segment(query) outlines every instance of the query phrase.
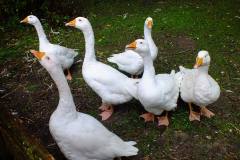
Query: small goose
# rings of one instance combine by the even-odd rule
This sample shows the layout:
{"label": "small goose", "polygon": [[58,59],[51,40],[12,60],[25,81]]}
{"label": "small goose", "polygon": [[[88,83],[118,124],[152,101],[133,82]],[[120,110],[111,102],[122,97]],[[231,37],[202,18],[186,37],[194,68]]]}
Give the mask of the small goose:
{"label": "small goose", "polygon": [[[125,52],[124,52],[117,54],[113,54],[110,58],[109,56],[108,61],[116,64],[120,70],[124,71],[132,75],[132,78],[136,77],[143,72],[143,60],[141,56],[135,52],[136,51],[126,49]],[[153,60],[153,62],[156,58],[158,53],[158,49],[153,40],[152,37],[151,33],[153,25],[153,19],[150,17],[149,17],[145,20],[144,27],[144,37],[145,39],[148,43],[150,50],[151,56]]]}
{"label": "small goose", "polygon": [[[179,95],[179,88],[177,78],[175,77],[175,73],[174,69],[170,74],[160,74],[156,75],[155,70],[153,64],[153,59],[152,59],[147,41],[142,39],[139,39],[126,46],[129,49],[131,49],[138,53],[143,59],[144,63],[144,67],[143,76],[140,80],[138,86],[138,92],[137,90],[139,100],[144,107],[149,113],[144,114],[140,116],[145,119],[145,122],[150,121],[154,121],[154,115],[160,115],[164,111],[170,111],[176,108],[177,104],[177,100]],[[167,126],[169,125],[168,116],[167,112],[165,116],[159,117],[158,118],[158,126],[162,125]]]}
{"label": "small goose", "polygon": [[42,52],[31,50],[33,54],[39,61],[42,66],[47,70],[57,86],[59,94],[59,102],[57,108],[50,117],[49,126],[50,131],[57,144],[67,159],[72,160],[111,160],[116,157],[129,156],[137,155],[138,149],[132,145],[137,143],[133,141],[126,142],[103,126],[98,120],[91,116],[87,114],[81,112],[77,112],[69,86],[62,70],[61,65],[55,56]]}
{"label": "small goose", "polygon": [[[191,121],[196,120],[200,121],[200,115],[206,116],[206,117],[210,118],[215,115],[214,114],[214,113],[210,111],[205,107],[213,103],[219,98],[220,94],[220,88],[218,84],[208,73],[211,58],[210,57],[208,51],[203,50],[199,52],[198,51],[198,55],[196,59],[196,64],[194,65],[194,69],[187,69],[181,66],[179,67],[181,71],[177,74],[181,74],[182,79],[180,83],[180,95],[183,100],[184,101],[188,103],[190,109],[189,120]],[[200,114],[199,113],[196,112],[192,110],[191,102],[192,103],[193,103],[200,107]]]}
{"label": "small goose", "polygon": [[41,23],[37,17],[33,15],[30,15],[28,16],[19,23],[25,23],[30,24],[34,26],[37,32],[39,40],[39,50],[47,53],[48,54],[52,54],[56,55],[61,65],[64,70],[67,69],[67,79],[71,81],[72,77],[69,69],[72,65],[74,61],[74,58],[77,56],[78,52],[77,52],[73,49],[68,48],[55,44],[53,44],[49,42],[41,24]]}

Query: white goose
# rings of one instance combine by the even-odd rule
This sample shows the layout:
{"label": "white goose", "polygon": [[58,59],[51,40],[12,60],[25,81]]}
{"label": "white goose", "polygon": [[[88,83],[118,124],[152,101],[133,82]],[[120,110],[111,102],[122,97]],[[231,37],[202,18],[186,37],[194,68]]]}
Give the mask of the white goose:
{"label": "white goose", "polygon": [[79,29],[83,32],[85,40],[85,57],[83,62],[82,71],[83,77],[87,84],[100,96],[102,100],[102,105],[98,108],[104,111],[100,114],[102,117],[102,121],[107,119],[113,114],[113,109],[112,105],[121,104],[130,101],[133,97],[137,99],[137,84],[138,80],[132,79],[121,73],[112,67],[105,64],[96,60],[94,45],[95,42],[94,35],[91,24],[85,17],[79,17],[66,24],[66,26],[70,26],[75,27]]}
{"label": "white goose", "polygon": [[[138,98],[144,107],[149,113],[148,113],[141,115],[145,120],[146,121],[154,121],[154,115],[159,115],[164,111],[171,111],[172,110],[176,108],[179,91],[178,82],[175,76],[175,72],[174,70],[169,74],[161,74],[155,75],[155,69],[154,69],[152,57],[151,58],[149,47],[147,41],[142,39],[139,39],[126,46],[128,49],[132,49],[136,52],[143,58],[144,64],[144,69],[143,76],[139,82],[138,87]],[[161,117],[158,117],[158,124],[167,126],[169,125],[168,116],[167,118],[168,112],[167,112],[165,116]]]}
{"label": "white goose", "polygon": [[[110,58],[109,56],[108,61],[116,64],[120,70],[124,71],[132,75],[132,77],[134,77],[142,73],[143,71],[143,60],[141,56],[134,51],[130,50],[124,50],[126,51],[118,54],[113,54]],[[153,21],[151,17],[149,17],[145,20],[144,27],[144,37],[147,42],[148,42],[152,59],[155,60],[157,56],[158,52],[158,49],[155,44],[152,38],[151,31],[152,31]]]}
{"label": "white goose", "polygon": [[115,157],[128,156],[137,155],[138,149],[132,145],[137,143],[133,141],[126,142],[103,126],[100,122],[90,115],[79,112],[76,111],[76,107],[74,103],[72,95],[66,79],[64,78],[64,74],[59,63],[55,56],[46,54],[42,52],[32,50],[31,52],[36,56],[41,64],[49,73],[52,78],[56,84],[59,92],[59,102],[57,108],[50,117],[49,126],[50,131],[53,137],[57,143],[59,147],[66,157],[70,160],[111,160]]}
{"label": "white goose", "polygon": [[[196,120],[200,121],[200,115],[206,116],[206,117],[210,118],[215,115],[205,107],[211,104],[217,100],[219,98],[220,94],[220,88],[218,84],[208,73],[209,68],[210,64],[210,57],[208,52],[206,51],[199,51],[196,59],[196,63],[194,67],[194,69],[187,69],[181,66],[179,67],[181,71],[177,73],[180,74],[182,79],[180,85],[180,95],[183,100],[184,101],[188,103],[190,110],[189,120],[191,121]],[[193,103],[199,106],[200,106],[200,114],[199,113],[196,112],[192,110],[191,102],[192,103]]]}
{"label": "white goose", "polygon": [[47,53],[48,54],[52,54],[56,55],[61,65],[64,70],[67,69],[68,74],[67,75],[67,79],[70,80],[72,79],[71,73],[70,73],[69,69],[73,63],[74,61],[74,57],[76,57],[78,53],[79,52],[74,51],[74,49],[67,48],[56,44],[53,44],[49,42],[41,24],[41,23],[37,17],[33,15],[30,15],[21,21],[21,23],[26,23],[30,24],[34,26],[37,32],[39,40],[39,50]]}

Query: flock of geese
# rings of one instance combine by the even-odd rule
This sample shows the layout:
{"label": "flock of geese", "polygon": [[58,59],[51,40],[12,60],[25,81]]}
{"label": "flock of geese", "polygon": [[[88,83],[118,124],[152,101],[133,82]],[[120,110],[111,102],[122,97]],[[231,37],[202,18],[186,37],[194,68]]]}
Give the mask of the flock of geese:
{"label": "flock of geese", "polygon": [[[205,107],[216,101],[220,95],[220,88],[217,82],[207,73],[210,65],[210,57],[208,52],[203,50],[198,52],[194,69],[189,69],[179,66],[180,71],[177,74],[173,69],[170,74],[156,74],[153,62],[156,58],[158,53],[158,49],[153,40],[151,34],[153,23],[152,18],[148,17],[144,23],[144,39],[138,39],[126,46],[124,52],[115,54],[108,58],[108,61],[116,64],[119,70],[129,73],[133,76],[130,78],[116,69],[97,60],[94,47],[95,43],[94,33],[89,20],[83,17],[78,17],[67,23],[66,26],[74,27],[82,31],[85,39],[85,55],[82,67],[82,74],[85,81],[98,96],[102,98],[102,103],[100,107],[102,120],[107,120],[113,113],[114,109],[113,105],[121,104],[129,101],[134,98],[140,101],[147,113],[141,115],[145,122],[152,121],[157,117],[159,125],[169,126],[168,111],[174,110],[177,106],[177,100],[179,96],[188,104],[190,109],[189,120],[191,121],[196,120],[200,121],[200,116],[212,117],[215,114]],[[33,50],[30,51],[39,61],[42,66],[47,70],[57,86],[59,94],[59,102],[57,108],[50,117],[49,126],[50,132],[67,159],[72,160],[111,160],[116,157],[129,156],[137,155],[138,149],[134,146],[137,142],[131,141],[126,142],[103,126],[101,122],[89,115],[76,110],[72,94],[67,81],[72,79],[69,69],[78,53],[72,49],[67,48],[59,45],[50,43],[47,38],[40,21],[35,15],[29,15],[20,22],[33,25],[37,32],[39,40],[39,51]],[[200,107],[200,112],[193,111],[192,103]],[[67,70],[67,76],[65,77],[63,70]],[[137,77],[143,73],[142,78]],[[163,112],[167,114],[162,115]]]}

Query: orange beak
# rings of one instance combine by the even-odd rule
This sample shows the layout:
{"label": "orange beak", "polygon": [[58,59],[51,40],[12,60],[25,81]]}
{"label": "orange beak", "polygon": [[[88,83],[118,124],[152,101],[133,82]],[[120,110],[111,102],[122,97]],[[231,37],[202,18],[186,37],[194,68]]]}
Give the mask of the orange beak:
{"label": "orange beak", "polygon": [[197,68],[203,64],[203,58],[198,58],[197,56],[196,60],[196,64],[195,62],[194,68]]}
{"label": "orange beak", "polygon": [[38,51],[34,50],[30,50],[31,53],[39,60],[41,60],[45,55],[45,53],[43,52]]}
{"label": "orange beak", "polygon": [[147,23],[148,28],[151,29],[153,25],[153,21],[151,20],[150,19]]}
{"label": "orange beak", "polygon": [[24,18],[21,22],[20,20],[20,23],[28,23],[28,17]]}
{"label": "orange beak", "polygon": [[134,42],[133,42],[126,46],[126,48],[131,49],[135,49],[136,48],[136,44],[137,44],[135,40]]}
{"label": "orange beak", "polygon": [[76,19],[73,20],[65,24],[65,26],[69,26],[74,27],[76,26]]}

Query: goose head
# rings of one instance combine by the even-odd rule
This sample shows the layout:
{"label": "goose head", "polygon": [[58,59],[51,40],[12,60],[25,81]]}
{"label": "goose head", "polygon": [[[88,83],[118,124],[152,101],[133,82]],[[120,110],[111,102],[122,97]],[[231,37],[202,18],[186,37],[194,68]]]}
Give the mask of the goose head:
{"label": "goose head", "polygon": [[145,22],[145,26],[149,29],[152,29],[153,25],[153,19],[151,17],[147,17],[149,18],[146,18]]}
{"label": "goose head", "polygon": [[88,29],[89,27],[90,25],[91,27],[90,23],[87,18],[82,17],[78,17],[74,19],[73,20],[65,24],[65,26],[69,26],[77,28],[83,31],[84,30]]}
{"label": "goose head", "polygon": [[194,68],[198,68],[202,66],[209,66],[210,64],[211,59],[209,55],[208,51],[207,51],[201,50],[203,51],[199,51],[198,54],[197,59],[196,57],[196,62],[194,66]]}
{"label": "goose head", "polygon": [[36,16],[32,15],[30,15],[26,17],[21,21],[19,22],[22,23],[26,23],[34,25],[35,24],[38,22],[39,22],[39,20]]}
{"label": "goose head", "polygon": [[148,44],[146,40],[142,39],[138,39],[136,40],[128,45],[127,44],[126,49],[134,50],[136,52],[142,57],[144,57],[148,55],[149,54],[150,56],[150,52]]}
{"label": "goose head", "polygon": [[40,63],[47,71],[51,73],[52,72],[56,70],[57,73],[58,69],[56,68],[60,68],[61,70],[61,66],[59,62],[56,57],[52,55],[48,55],[44,52],[34,50],[30,50],[31,53],[37,58]]}

